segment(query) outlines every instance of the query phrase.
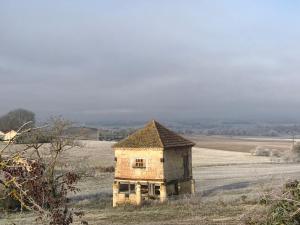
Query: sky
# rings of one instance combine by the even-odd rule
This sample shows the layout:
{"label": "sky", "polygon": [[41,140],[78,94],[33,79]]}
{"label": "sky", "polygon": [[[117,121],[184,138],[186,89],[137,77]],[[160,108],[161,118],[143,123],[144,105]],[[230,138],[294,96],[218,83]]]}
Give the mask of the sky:
{"label": "sky", "polygon": [[185,1],[167,0],[112,0],[108,1],[94,0],[60,0],[28,1],[0,0],[0,115],[16,108],[24,108],[34,111],[40,119],[59,114],[78,121],[148,120],[154,118],[160,120],[194,120],[206,118],[215,119],[270,120],[300,120],[300,28],[300,3],[292,0],[189,0]]}

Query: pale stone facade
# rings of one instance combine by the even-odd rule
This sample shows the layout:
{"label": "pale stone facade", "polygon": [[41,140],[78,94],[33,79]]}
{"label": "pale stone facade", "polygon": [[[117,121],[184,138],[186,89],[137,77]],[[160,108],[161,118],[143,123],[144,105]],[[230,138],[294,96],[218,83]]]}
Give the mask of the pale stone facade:
{"label": "pale stone facade", "polygon": [[[139,205],[146,200],[155,199],[165,202],[168,196],[182,194],[192,194],[196,191],[192,174],[192,150],[193,143],[179,136],[163,127],[154,120],[143,129],[130,136],[126,139],[118,143],[114,146],[116,166],[115,167],[115,177],[113,187],[113,207],[126,203]],[[151,133],[150,137],[145,137],[146,133]]]}
{"label": "pale stone facade", "polygon": [[13,130],[10,131],[6,133],[5,133],[4,137],[4,141],[7,142],[8,142],[14,138],[17,134],[17,132]]}

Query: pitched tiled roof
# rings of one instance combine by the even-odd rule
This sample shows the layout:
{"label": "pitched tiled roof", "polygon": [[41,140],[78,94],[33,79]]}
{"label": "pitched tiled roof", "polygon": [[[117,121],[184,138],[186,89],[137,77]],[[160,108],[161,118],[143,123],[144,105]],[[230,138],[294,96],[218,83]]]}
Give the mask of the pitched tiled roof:
{"label": "pitched tiled roof", "polygon": [[194,146],[195,144],[163,126],[154,120],[149,122],[145,127],[137,131],[131,135],[117,143],[112,148],[144,148],[142,147],[148,148],[155,147],[168,148],[175,147]]}

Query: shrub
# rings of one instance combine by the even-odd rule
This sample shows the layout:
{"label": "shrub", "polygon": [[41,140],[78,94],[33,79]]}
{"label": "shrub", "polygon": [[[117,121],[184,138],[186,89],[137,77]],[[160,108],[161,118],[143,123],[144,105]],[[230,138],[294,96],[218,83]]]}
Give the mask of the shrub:
{"label": "shrub", "polygon": [[258,207],[248,213],[243,219],[244,224],[249,225],[295,225],[300,224],[300,210],[299,206],[300,200],[300,186],[299,181],[298,180],[287,182],[279,193],[274,193],[267,195],[262,198]]}
{"label": "shrub", "polygon": [[292,149],[292,153],[296,156],[300,157],[300,143],[296,143],[293,147]]}
{"label": "shrub", "polygon": [[280,151],[276,149],[273,149],[271,152],[271,156],[274,157],[281,157],[282,155]]}
{"label": "shrub", "polygon": [[[20,146],[19,150],[12,152],[7,146],[15,144],[12,142],[0,149],[0,184],[2,191],[0,197],[5,201],[1,203],[2,208],[11,209],[19,208],[29,210],[36,212],[40,220],[45,219],[43,224],[56,225],[68,225],[73,223],[73,215],[76,215],[74,210],[69,207],[69,193],[73,193],[78,191],[76,185],[80,177],[76,171],[66,170],[59,170],[60,165],[66,166],[63,156],[64,153],[74,147],[77,147],[77,143],[73,137],[65,135],[65,131],[69,126],[70,123],[60,118],[54,118],[51,122],[42,132],[42,128],[30,129],[21,132],[21,134],[26,134],[29,132],[32,136],[28,134],[26,144]],[[40,143],[41,140],[49,140],[50,142],[47,147],[42,150],[43,143]]]}
{"label": "shrub", "polygon": [[288,162],[300,162],[300,143],[296,143],[291,149],[291,151],[287,151],[285,155],[284,156],[284,160]]}
{"label": "shrub", "polygon": [[115,172],[115,170],[114,166],[110,166],[106,167],[98,167],[101,172],[107,173],[111,173]]}
{"label": "shrub", "polygon": [[257,156],[270,156],[271,154],[271,150],[269,149],[267,149],[259,146],[251,152],[252,155]]}

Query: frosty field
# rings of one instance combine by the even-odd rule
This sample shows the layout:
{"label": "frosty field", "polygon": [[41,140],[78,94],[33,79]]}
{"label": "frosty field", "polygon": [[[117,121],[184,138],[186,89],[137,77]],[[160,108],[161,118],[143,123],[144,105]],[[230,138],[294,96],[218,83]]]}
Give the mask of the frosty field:
{"label": "frosty field", "polygon": [[[103,169],[114,165],[114,156],[111,148],[112,142],[82,141],[83,147],[70,150],[64,158],[70,168],[84,172],[86,176],[81,180],[78,186],[81,191],[71,197],[71,204],[76,208],[82,209],[85,213],[85,219],[91,224],[121,224],[125,222],[130,224],[238,224],[241,215],[249,208],[253,207],[253,200],[257,199],[264,191],[280,186],[286,180],[300,178],[300,164],[280,163],[272,157],[254,156],[250,154],[251,149],[261,146],[277,149],[281,151],[288,151],[291,145],[289,140],[236,139],[220,137],[212,138],[199,137],[196,145],[193,149],[193,174],[196,181],[196,196],[191,199],[187,196],[172,200],[165,204],[154,203],[138,208],[127,206],[113,209],[111,204],[113,173],[104,171]],[[0,224],[8,224],[13,222],[17,224],[36,224],[30,213],[2,215]],[[165,218],[174,218],[166,222]]]}

